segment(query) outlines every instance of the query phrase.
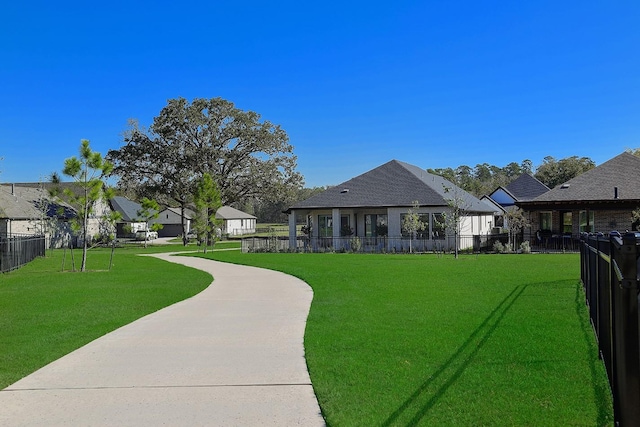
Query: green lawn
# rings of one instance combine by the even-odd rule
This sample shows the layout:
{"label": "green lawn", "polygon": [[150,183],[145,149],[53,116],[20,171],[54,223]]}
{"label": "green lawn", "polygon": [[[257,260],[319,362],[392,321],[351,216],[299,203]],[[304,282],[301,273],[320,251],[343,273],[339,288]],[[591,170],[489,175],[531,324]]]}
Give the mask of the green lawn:
{"label": "green lawn", "polygon": [[314,289],[314,298],[306,329],[305,344],[308,367],[323,413],[330,426],[371,425],[612,425],[612,406],[604,369],[599,359],[579,279],[579,255],[494,255],[451,257],[396,255],[330,254],[244,254],[236,252],[219,252],[208,256],[219,260],[265,267],[290,273],[305,280]]}
{"label": "green lawn", "polygon": [[[612,425],[612,411],[607,382],[597,351],[578,278],[578,255],[493,255],[453,257],[349,254],[243,254],[238,251],[220,251],[206,255],[217,259],[266,267],[287,272],[306,280],[315,290],[305,336],[306,359],[320,404],[329,426],[379,425]],[[174,245],[117,249],[112,271],[108,273],[109,250],[91,250],[86,273],[61,272],[63,251],[56,251],[0,278],[0,388],[80,346],[130,321],[202,291],[212,279],[205,273],[135,254],[197,248]],[[67,251],[65,265],[70,268],[70,255]],[[77,263],[81,252],[74,251]]]}
{"label": "green lawn", "polygon": [[[47,257],[37,259],[25,266],[10,273],[0,275],[0,390],[35,370],[104,334],[147,314],[196,294],[211,283],[211,276],[206,273],[148,257],[138,257],[136,253],[147,253],[171,250],[175,251],[184,250],[182,246],[163,247],[155,245],[148,248],[120,248],[115,251],[112,271],[108,273],[110,251],[101,249],[89,251],[87,267],[91,271],[83,273],[61,272],[63,255],[66,254],[65,265],[67,270],[71,268],[71,252],[59,250],[47,251]],[[75,249],[74,258],[79,269],[81,252]]]}

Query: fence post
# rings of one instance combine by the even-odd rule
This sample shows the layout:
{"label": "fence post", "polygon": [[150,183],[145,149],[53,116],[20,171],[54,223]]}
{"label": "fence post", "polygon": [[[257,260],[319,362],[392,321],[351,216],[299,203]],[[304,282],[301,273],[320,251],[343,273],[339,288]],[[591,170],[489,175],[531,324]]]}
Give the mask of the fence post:
{"label": "fence post", "polygon": [[640,425],[640,349],[639,345],[640,333],[638,311],[638,253],[640,238],[640,233],[628,233],[621,237],[612,233],[611,239],[611,279],[614,364],[612,383],[615,417],[617,423],[621,426],[635,426]]}

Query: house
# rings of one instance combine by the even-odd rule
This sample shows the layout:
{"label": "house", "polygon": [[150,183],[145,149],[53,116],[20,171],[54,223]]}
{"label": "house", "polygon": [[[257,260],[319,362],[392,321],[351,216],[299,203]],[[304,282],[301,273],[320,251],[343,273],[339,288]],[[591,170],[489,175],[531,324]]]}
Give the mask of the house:
{"label": "house", "polygon": [[[362,251],[400,251],[407,250],[410,238],[402,228],[403,219],[417,200],[419,207],[417,212],[424,227],[418,234],[418,241],[412,246],[420,250],[448,249],[455,246],[455,234],[459,240],[458,247],[462,249],[474,246],[473,235],[484,235],[489,234],[495,211],[494,207],[478,199],[440,176],[431,174],[420,168],[397,160],[392,160],[376,168],[294,205],[286,211],[289,215],[289,243],[291,248],[300,246],[296,230],[298,219],[303,218],[310,233],[305,244],[311,244],[313,250],[320,246],[331,247],[336,250],[347,249],[354,243],[363,245]],[[452,204],[462,208],[464,215],[460,218],[458,234],[445,229],[446,217],[452,217]],[[358,236],[358,242],[351,240]]]}
{"label": "house", "polygon": [[143,220],[139,218],[139,213],[142,209],[141,205],[122,196],[114,196],[110,201],[111,207],[113,210],[120,213],[120,219],[116,223],[116,233],[117,237],[132,237],[139,231],[143,231],[147,229],[147,224]]}
{"label": "house", "polygon": [[[112,211],[109,202],[99,198],[94,204],[92,211],[88,218],[86,232],[90,242],[94,238],[101,235],[107,235],[113,233],[113,227],[111,223],[108,219]],[[54,199],[58,202],[66,204],[76,211],[71,199],[66,193],[69,192],[78,197],[83,197],[84,191],[80,184],[73,182],[65,182],[55,183],[48,182],[44,183],[37,183],[15,184],[18,186],[23,186],[35,188],[42,188],[48,192],[56,189],[58,194]]]}
{"label": "house", "polygon": [[71,206],[60,200],[54,200],[44,188],[34,183],[32,187],[24,184],[1,184],[0,189],[0,235],[45,235],[47,247],[56,247],[61,245],[65,237],[71,232],[69,220],[75,217],[76,213]]}
{"label": "house", "polygon": [[222,227],[222,233],[231,236],[235,236],[247,234],[252,234],[256,232],[256,227],[257,217],[228,206],[221,206],[216,212],[215,218],[223,221]]}
{"label": "house", "polygon": [[[497,215],[494,222],[494,227],[504,228],[509,229],[507,214],[510,210],[515,208],[517,202],[524,202],[532,200],[541,195],[549,191],[548,187],[533,176],[528,173],[524,173],[506,186],[500,186],[488,196],[482,196],[487,199],[501,210],[501,214]],[[499,233],[500,230],[493,230]]]}
{"label": "house", "polygon": [[[160,210],[158,217],[149,221],[149,225],[157,223],[164,225],[162,229],[158,231],[159,237],[175,237],[183,235],[181,209],[178,207],[168,207],[161,211]],[[194,212],[188,209],[185,209],[185,232],[188,234],[191,230],[191,223],[194,216]]]}
{"label": "house", "polygon": [[622,231],[635,229],[631,212],[640,206],[640,158],[625,152],[602,164],[530,200],[525,200],[516,202],[528,215],[531,226],[527,233],[530,239],[550,238],[555,239],[577,239],[582,232],[608,232],[614,230]]}

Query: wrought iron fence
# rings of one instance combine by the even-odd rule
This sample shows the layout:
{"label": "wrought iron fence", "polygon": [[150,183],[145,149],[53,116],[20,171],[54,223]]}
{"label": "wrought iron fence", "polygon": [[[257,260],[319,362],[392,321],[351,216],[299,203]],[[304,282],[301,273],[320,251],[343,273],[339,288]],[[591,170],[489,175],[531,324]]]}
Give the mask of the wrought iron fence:
{"label": "wrought iron fence", "polygon": [[[353,236],[337,237],[319,237],[297,236],[295,247],[291,247],[289,243],[289,237],[283,236],[257,237],[247,237],[242,239],[242,252],[351,252],[374,253],[444,252],[451,252],[455,250],[455,242],[458,241],[458,251],[463,252],[479,253],[484,252],[576,252],[580,250],[579,240],[568,237],[556,238],[523,240],[522,236],[510,236],[506,234],[489,234],[485,235],[464,235],[455,237],[451,235],[440,239],[430,239],[402,237],[357,237]],[[523,241],[528,242],[523,247]]]}
{"label": "wrought iron fence", "polygon": [[28,263],[37,257],[45,255],[45,236],[22,235],[10,234],[0,234],[0,272],[3,273],[16,269]]}
{"label": "wrought iron fence", "polygon": [[640,318],[638,308],[640,273],[640,233],[627,233],[623,235],[613,231],[609,236],[584,234],[581,238],[581,277],[592,324],[597,337],[600,354],[606,369],[613,397],[615,423],[620,426],[640,426]]}

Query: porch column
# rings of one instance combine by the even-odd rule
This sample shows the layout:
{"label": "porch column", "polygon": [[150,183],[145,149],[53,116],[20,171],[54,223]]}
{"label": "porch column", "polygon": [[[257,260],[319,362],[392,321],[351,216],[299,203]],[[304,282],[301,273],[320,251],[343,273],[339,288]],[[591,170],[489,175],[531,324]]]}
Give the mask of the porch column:
{"label": "porch column", "polygon": [[297,250],[297,241],[296,236],[297,238],[296,228],[297,224],[296,217],[296,211],[292,209],[289,215],[289,248],[293,251]]}
{"label": "porch column", "polygon": [[334,208],[332,211],[332,228],[333,246],[336,251],[342,248],[342,243],[340,237],[340,228],[341,224],[340,209]]}

